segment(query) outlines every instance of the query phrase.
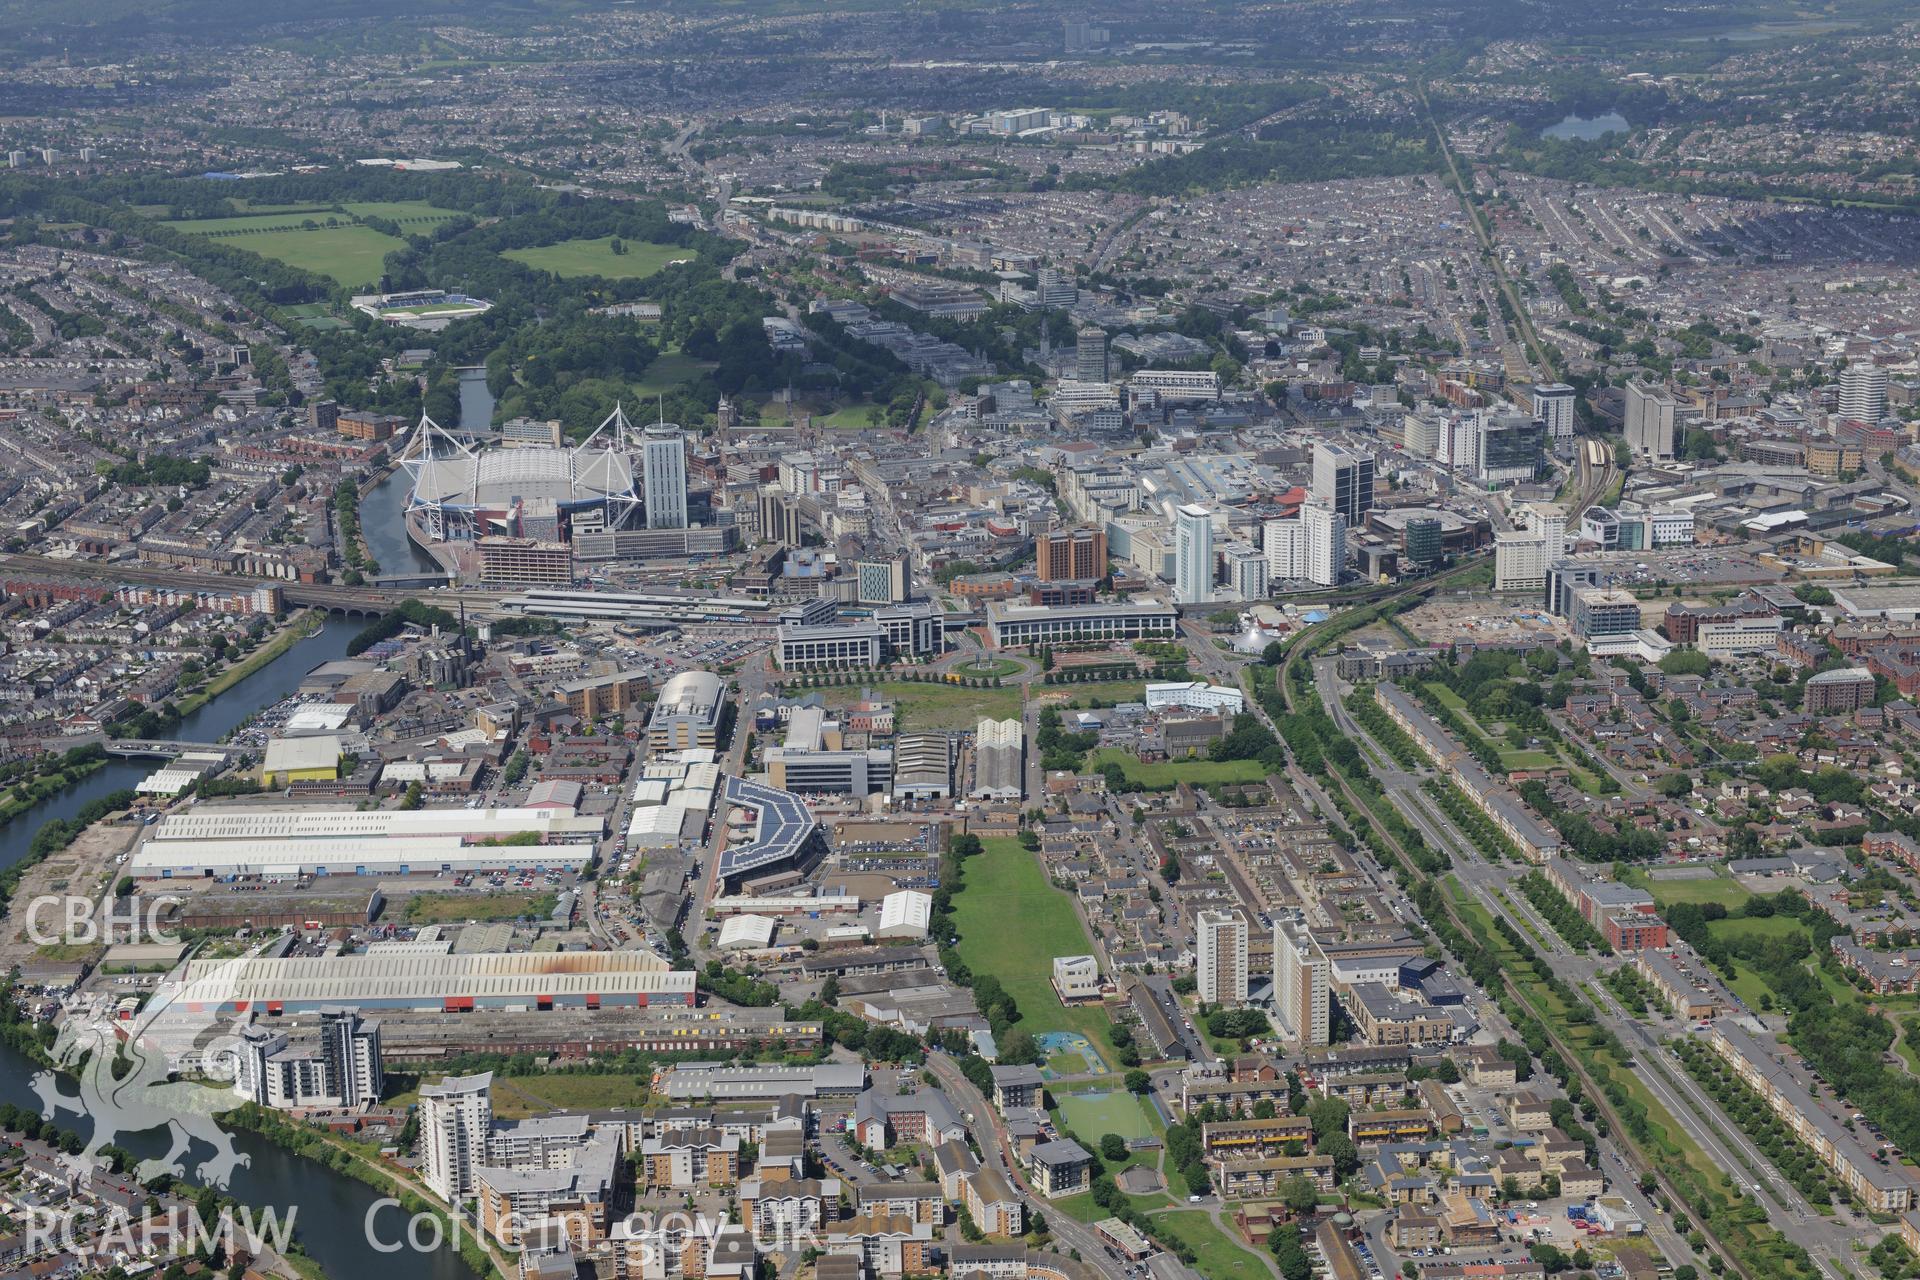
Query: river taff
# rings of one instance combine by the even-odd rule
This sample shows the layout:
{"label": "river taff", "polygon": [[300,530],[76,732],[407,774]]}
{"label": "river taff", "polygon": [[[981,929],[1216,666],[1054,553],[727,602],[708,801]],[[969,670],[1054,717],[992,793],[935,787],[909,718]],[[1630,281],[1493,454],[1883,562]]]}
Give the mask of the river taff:
{"label": "river taff", "polygon": [[[449,1246],[432,1253],[382,1252],[368,1239],[367,1216],[381,1195],[375,1189],[310,1160],[292,1154],[249,1132],[234,1132],[235,1146],[252,1157],[250,1167],[240,1169],[226,1192],[258,1212],[293,1213],[296,1236],[329,1277],[356,1280],[475,1280],[475,1274]],[[318,633],[304,638],[271,663],[242,680],[184,719],[174,736],[181,741],[216,742],[256,712],[290,696],[310,669],[341,657],[360,624],[334,618]],[[153,760],[115,760],[71,789],[45,800],[0,829],[0,865],[10,865],[25,855],[35,833],[51,818],[69,818],[90,800],[135,783],[157,766]],[[41,1102],[30,1086],[38,1065],[0,1044],[0,1100],[38,1111]],[[120,1137],[119,1144],[143,1157],[165,1150],[164,1134],[158,1130]],[[398,1210],[390,1208],[376,1218],[376,1235],[383,1244],[403,1239],[407,1221]],[[86,1136],[90,1122],[65,1113],[55,1121]]]}

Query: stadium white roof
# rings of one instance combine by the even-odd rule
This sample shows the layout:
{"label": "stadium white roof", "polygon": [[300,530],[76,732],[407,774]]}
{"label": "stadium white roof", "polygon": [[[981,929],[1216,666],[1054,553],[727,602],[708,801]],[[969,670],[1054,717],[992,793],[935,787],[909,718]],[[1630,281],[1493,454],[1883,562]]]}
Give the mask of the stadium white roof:
{"label": "stadium white roof", "polygon": [[635,488],[630,458],[610,448],[565,448],[535,447],[486,450],[475,454],[435,458],[418,463],[412,496],[416,502],[437,505],[489,508],[505,507],[517,499],[546,498],[563,505],[634,496]]}

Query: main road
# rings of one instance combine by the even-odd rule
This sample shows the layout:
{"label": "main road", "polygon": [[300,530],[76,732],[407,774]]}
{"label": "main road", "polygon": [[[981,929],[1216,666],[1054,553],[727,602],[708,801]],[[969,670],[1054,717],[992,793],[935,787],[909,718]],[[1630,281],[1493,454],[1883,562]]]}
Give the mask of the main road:
{"label": "main road", "polygon": [[1117,1280],[1126,1280],[1125,1269],[1111,1260],[1106,1247],[1087,1225],[1081,1224],[1032,1191],[1018,1165],[1014,1147],[1001,1117],[960,1069],[950,1054],[929,1053],[927,1063],[943,1090],[958,1104],[960,1111],[972,1115],[976,1138],[984,1124],[992,1139],[981,1143],[984,1163],[998,1162],[1003,1174],[1022,1201],[1026,1213],[1043,1212],[1050,1234],[1078,1253],[1083,1263],[1099,1274]]}
{"label": "main road", "polygon": [[[1665,1171],[1626,1137],[1616,1112],[1554,1029],[1548,1028],[1549,1037],[1562,1052],[1613,1130],[1600,1144],[1602,1164],[1611,1170],[1615,1189],[1631,1197],[1637,1196],[1639,1175],[1649,1176],[1674,1204],[1687,1204]],[[1405,811],[1428,839],[1437,839],[1440,849],[1462,849],[1462,862],[1470,866],[1479,859],[1457,831],[1449,838],[1450,824],[1420,803]],[[1277,689],[1287,710],[1297,708],[1291,680],[1293,668],[1303,658],[1311,658],[1323,642],[1309,636],[1292,644],[1275,673]],[[1649,1210],[1641,1212],[1648,1228],[1670,1258],[1689,1257],[1660,1215]],[[1465,566],[1420,584],[1399,588],[1381,598],[1383,604],[1429,592],[1465,571]],[[1332,809],[1320,787],[1290,762],[1289,772],[1308,794],[1319,798],[1325,812]],[[1345,793],[1353,803],[1364,806],[1337,770],[1328,774],[1329,785]],[[1328,696],[1323,685],[1314,689],[1315,698],[1324,702],[1330,716],[1341,706],[1338,696]],[[1413,865],[1390,832],[1383,837],[1408,871]],[[1824,1257],[1829,1247],[1824,1240],[1817,1244],[1816,1262],[1835,1280]],[[1744,1264],[1728,1255],[1736,1274],[1747,1280],[1759,1280]],[[1488,895],[1482,899],[1496,913],[1512,918],[1499,898]],[[1720,1252],[1726,1252],[1716,1233],[1704,1223],[1700,1227]],[[1263,706],[1253,703],[1255,713],[1271,728],[1276,728]],[[1345,732],[1357,732],[1358,725],[1349,718],[1335,723]],[[1509,980],[1505,983],[1521,999],[1520,987]],[[1404,783],[1416,775],[1400,774],[1396,780]],[[1454,915],[1442,895],[1442,909]],[[1372,744],[1382,759],[1387,756]]]}
{"label": "main road", "polygon": [[1442,127],[1432,112],[1424,87],[1420,91],[1422,101],[1452,182],[1481,246],[1488,269],[1493,273],[1497,286],[1511,308],[1521,337],[1539,368],[1556,377],[1557,372],[1534,331],[1530,317],[1518,292],[1513,286],[1500,262],[1497,249],[1489,229],[1460,170]]}

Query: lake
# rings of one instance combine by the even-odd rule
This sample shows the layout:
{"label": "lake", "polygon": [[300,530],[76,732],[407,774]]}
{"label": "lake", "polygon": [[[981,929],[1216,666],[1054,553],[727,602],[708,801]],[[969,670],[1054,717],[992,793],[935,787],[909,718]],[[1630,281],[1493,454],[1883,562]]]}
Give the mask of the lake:
{"label": "lake", "polygon": [[1592,141],[1612,132],[1631,132],[1629,122],[1619,112],[1610,112],[1594,117],[1584,117],[1569,114],[1557,123],[1541,130],[1541,137],[1566,140]]}

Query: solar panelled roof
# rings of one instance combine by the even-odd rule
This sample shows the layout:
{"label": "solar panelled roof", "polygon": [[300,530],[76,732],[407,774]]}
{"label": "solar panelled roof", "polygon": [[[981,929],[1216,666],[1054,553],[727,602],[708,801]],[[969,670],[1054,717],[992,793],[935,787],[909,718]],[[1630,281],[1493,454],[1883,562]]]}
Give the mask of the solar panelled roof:
{"label": "solar panelled roof", "polygon": [[792,793],[730,774],[725,781],[724,797],[727,805],[752,809],[756,814],[755,838],[728,847],[720,856],[719,873],[722,878],[729,878],[793,858],[816,829],[816,824],[805,804]]}

